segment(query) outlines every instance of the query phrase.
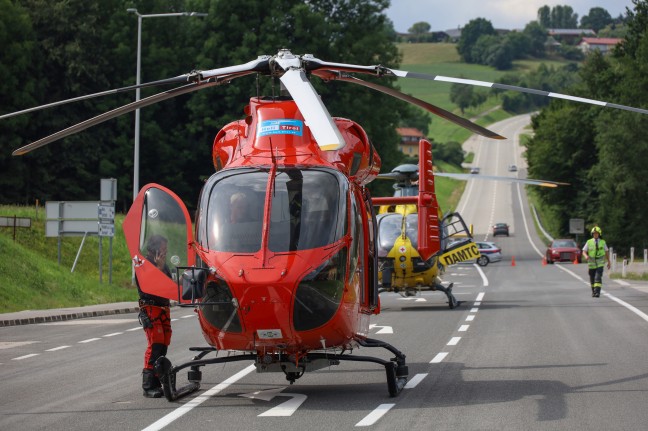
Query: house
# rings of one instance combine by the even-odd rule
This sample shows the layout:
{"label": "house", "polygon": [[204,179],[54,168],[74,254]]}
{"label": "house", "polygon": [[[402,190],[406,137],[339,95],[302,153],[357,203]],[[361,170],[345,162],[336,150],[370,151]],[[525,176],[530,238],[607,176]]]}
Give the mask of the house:
{"label": "house", "polygon": [[408,156],[413,157],[417,157],[419,148],[419,139],[426,139],[425,135],[418,129],[414,128],[404,127],[402,128],[397,128],[396,130],[401,139],[399,144],[399,148],[402,153]]}
{"label": "house", "polygon": [[575,45],[575,41],[582,37],[595,37],[596,33],[591,29],[547,29],[548,36],[552,37],[557,40],[563,42],[569,43],[570,41],[574,42],[573,44]]}
{"label": "house", "polygon": [[619,38],[596,38],[584,37],[578,45],[579,49],[585,54],[597,50],[604,54],[611,51],[614,47],[623,40]]}

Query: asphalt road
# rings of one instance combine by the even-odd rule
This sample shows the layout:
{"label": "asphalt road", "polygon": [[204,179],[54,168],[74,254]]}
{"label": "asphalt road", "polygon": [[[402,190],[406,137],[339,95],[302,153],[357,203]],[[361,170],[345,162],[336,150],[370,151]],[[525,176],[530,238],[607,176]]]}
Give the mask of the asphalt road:
{"label": "asphalt road", "polygon": [[[444,295],[433,291],[407,299],[391,293],[381,296],[383,312],[372,319],[371,337],[387,340],[407,355],[411,381],[397,398],[389,398],[383,367],[371,364],[349,363],[305,375],[292,386],[280,374],[256,374],[247,362],[205,367],[200,391],[178,402],[142,398],[140,385],[145,337],[134,315],[119,315],[54,323],[0,328],[0,430],[36,429],[167,430],[333,429],[482,430],[613,430],[644,429],[648,419],[648,343],[648,289],[645,284],[619,285],[605,278],[602,298],[590,298],[585,265],[559,264],[542,266],[543,245],[535,235],[523,188],[507,183],[470,180],[460,207],[468,223],[474,223],[476,238],[492,240],[487,227],[500,220],[511,224],[511,236],[494,239],[504,249],[504,260],[481,268],[468,263],[449,267],[443,279],[455,282],[454,292],[462,304],[455,310],[448,309]],[[472,142],[482,174],[517,175],[505,171],[508,164],[517,163],[522,177],[526,171],[514,139],[501,142]],[[192,358],[188,347],[206,345],[192,310],[173,308],[173,339],[169,356],[174,364]],[[523,123],[517,117],[491,128],[513,138]],[[388,353],[363,347],[357,354],[388,357]],[[178,376],[181,385],[186,376],[182,372]]]}

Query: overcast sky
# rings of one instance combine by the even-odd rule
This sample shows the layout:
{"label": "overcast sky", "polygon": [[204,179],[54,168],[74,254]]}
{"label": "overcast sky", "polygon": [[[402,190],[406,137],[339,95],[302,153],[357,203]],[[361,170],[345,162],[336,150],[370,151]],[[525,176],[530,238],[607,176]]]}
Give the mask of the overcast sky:
{"label": "overcast sky", "polygon": [[633,9],[633,4],[631,0],[564,0],[560,1],[546,0],[401,0],[391,0],[391,6],[386,12],[387,16],[391,19],[397,32],[405,33],[414,23],[423,21],[429,23],[432,31],[445,30],[464,26],[471,20],[477,18],[484,18],[490,21],[495,28],[512,29],[522,29],[529,22],[537,19],[537,12],[539,8],[545,5],[552,7],[558,5],[570,5],[579,18],[588,14],[590,9],[594,7],[601,7],[607,10],[613,18],[625,13],[626,7]]}

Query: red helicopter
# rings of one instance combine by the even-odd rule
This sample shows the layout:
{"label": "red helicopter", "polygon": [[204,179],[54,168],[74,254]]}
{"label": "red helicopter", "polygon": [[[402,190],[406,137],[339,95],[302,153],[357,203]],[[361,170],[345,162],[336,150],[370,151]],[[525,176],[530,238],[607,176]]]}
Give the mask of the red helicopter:
{"label": "red helicopter", "polygon": [[[190,361],[174,366],[163,356],[155,366],[169,402],[199,389],[203,365],[235,361],[254,361],[258,372],[281,372],[292,383],[306,372],[349,361],[373,362],[385,367],[389,396],[397,396],[405,385],[409,374],[405,355],[392,345],[368,337],[370,317],[380,312],[376,215],[373,205],[416,205],[418,221],[417,251],[425,261],[441,251],[442,235],[435,192],[430,142],[421,139],[419,154],[419,191],[417,195],[383,198],[374,203],[366,187],[379,174],[381,161],[362,126],[348,119],[332,118],[309,81],[310,76],[359,84],[405,100],[483,136],[499,139],[503,137],[449,112],[388,87],[362,81],[348,73],[449,81],[532,93],[555,97],[570,97],[525,88],[400,71],[380,66],[362,66],[322,61],[310,55],[297,56],[284,49],[274,56],[261,56],[249,63],[206,71],[194,72],[166,80],[103,92],[5,115],[1,118],[87,98],[161,84],[190,83],[100,115],[14,151],[16,156],[123,114],[178,95],[221,84],[253,73],[279,78],[287,93],[278,97],[252,97],[245,109],[245,118],[226,125],[214,139],[212,157],[216,172],[207,180],[201,192],[193,226],[187,208],[171,190],[153,183],[143,187],[128,213],[123,226],[138,281],[142,291],[178,301],[180,306],[195,307],[207,346],[190,349],[199,353]],[[171,278],[146,259],[146,242],[154,235],[163,235],[167,240]],[[387,349],[393,356],[389,359],[351,354],[356,347]],[[176,388],[176,373],[188,367],[188,385]],[[230,350],[230,357],[205,358],[211,352]],[[616,105],[614,107],[648,114],[645,110]],[[596,101],[573,99],[580,102],[604,104]]]}

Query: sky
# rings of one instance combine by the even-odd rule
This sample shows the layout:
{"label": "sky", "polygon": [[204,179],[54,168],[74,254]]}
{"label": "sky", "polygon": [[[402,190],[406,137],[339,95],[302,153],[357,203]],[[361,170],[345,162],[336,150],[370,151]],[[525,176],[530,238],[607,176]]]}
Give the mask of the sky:
{"label": "sky", "polygon": [[537,10],[544,5],[551,7],[558,5],[566,5],[571,6],[580,21],[581,17],[588,14],[590,9],[594,7],[601,7],[608,11],[612,17],[617,17],[621,14],[625,15],[626,7],[633,9],[634,5],[631,0],[564,0],[560,1],[542,0],[457,0],[453,1],[443,0],[391,0],[391,6],[386,10],[386,14],[392,21],[397,32],[405,33],[414,23],[423,21],[429,23],[432,31],[446,30],[465,26],[471,19],[484,18],[490,21],[495,28],[510,29],[523,29],[527,23],[537,19]]}

